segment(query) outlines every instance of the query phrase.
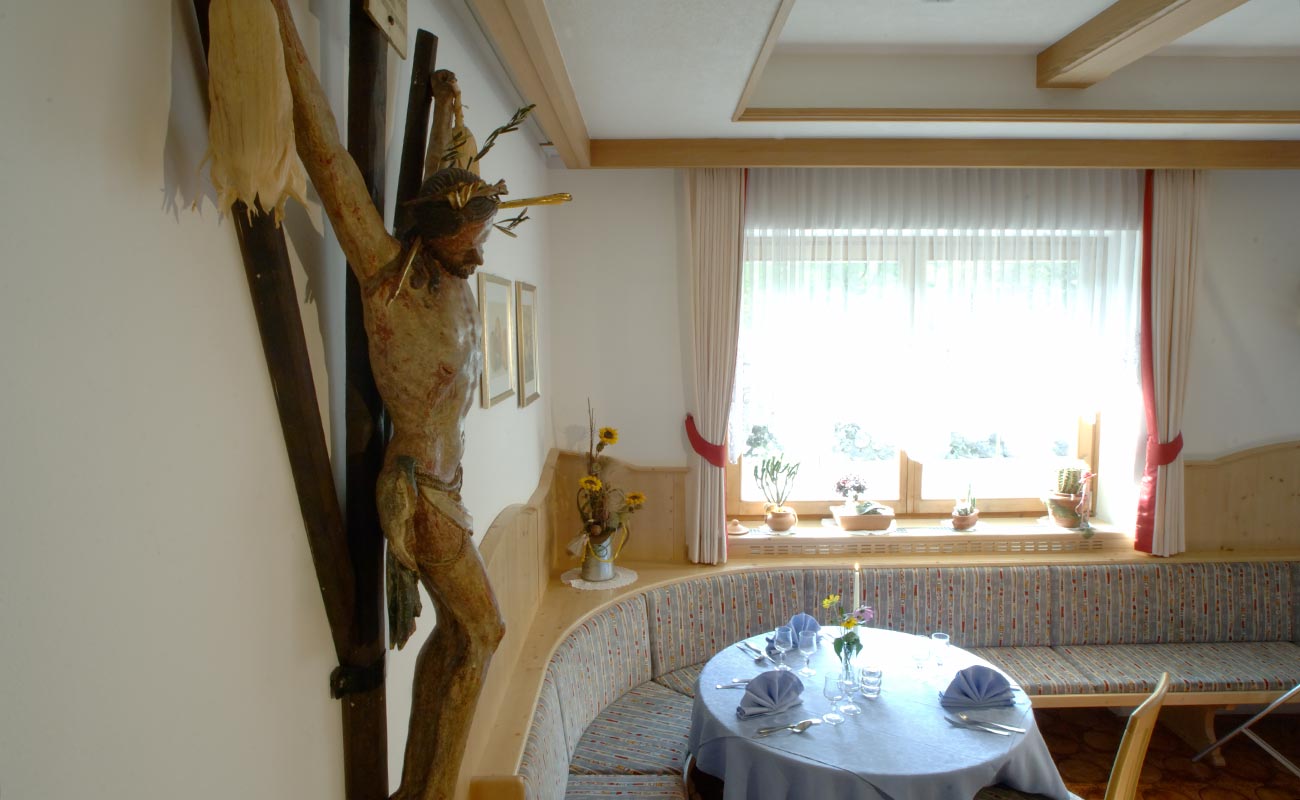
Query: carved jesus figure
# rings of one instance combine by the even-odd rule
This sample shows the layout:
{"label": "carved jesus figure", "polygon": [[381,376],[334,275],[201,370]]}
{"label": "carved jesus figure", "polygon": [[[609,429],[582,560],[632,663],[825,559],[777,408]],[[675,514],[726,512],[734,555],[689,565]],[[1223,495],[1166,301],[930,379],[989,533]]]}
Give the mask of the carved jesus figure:
{"label": "carved jesus figure", "polygon": [[[399,238],[389,235],[368,194],[361,173],[338,139],[335,121],[296,32],[286,0],[275,0],[293,103],[298,150],[361,286],[373,375],[394,424],[377,489],[380,521],[392,555],[417,573],[437,609],[436,628],[418,655],[402,781],[394,798],[452,798],[474,708],[488,663],[505,630],[483,563],[472,541],[472,521],[459,495],[464,422],[482,369],[477,307],[466,279],[483,263],[482,248],[505,189],[504,183],[489,185],[468,169],[439,169],[424,181]],[[445,142],[451,120],[435,115],[433,143]],[[434,93],[455,91],[454,76],[439,72]]]}

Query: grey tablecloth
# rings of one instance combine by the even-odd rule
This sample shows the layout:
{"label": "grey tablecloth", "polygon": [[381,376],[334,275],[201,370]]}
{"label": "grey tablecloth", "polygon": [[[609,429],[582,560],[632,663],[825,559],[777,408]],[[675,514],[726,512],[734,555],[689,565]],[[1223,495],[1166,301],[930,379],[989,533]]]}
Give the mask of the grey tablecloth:
{"label": "grey tablecloth", "polygon": [[[829,641],[823,641],[811,662],[818,675],[805,680],[804,703],[780,714],[739,720],[734,713],[742,692],[714,687],[737,677],[751,677],[766,668],[733,646],[716,655],[703,669],[693,709],[690,748],[700,770],[725,780],[725,800],[767,800],[821,798],[865,800],[969,800],[984,786],[1000,783],[1025,791],[1065,800],[1070,797],[1035,722],[1028,698],[1016,690],[1016,706],[970,712],[978,717],[1026,728],[1028,733],[1007,737],[949,726],[937,699],[959,668],[984,661],[956,647],[949,647],[941,667],[931,662],[918,671],[910,654],[927,639],[890,631],[866,628],[860,663],[878,663],[885,671],[881,697],[871,700],[855,697],[863,713],[838,726],[818,725],[799,735],[783,733],[757,740],[749,738],[757,729],[823,715],[831,706],[821,693],[824,676],[838,671],[838,662]],[[793,667],[803,664],[798,652],[786,656]],[[762,636],[749,640],[761,647]]]}

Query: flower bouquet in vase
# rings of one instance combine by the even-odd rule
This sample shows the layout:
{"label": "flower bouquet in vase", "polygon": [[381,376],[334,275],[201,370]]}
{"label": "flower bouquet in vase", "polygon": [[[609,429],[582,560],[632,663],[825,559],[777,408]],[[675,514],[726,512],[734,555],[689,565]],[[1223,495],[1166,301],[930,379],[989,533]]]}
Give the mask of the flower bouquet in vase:
{"label": "flower bouquet in vase", "polygon": [[893,508],[868,500],[862,499],[867,490],[866,484],[859,476],[851,474],[840,479],[835,486],[835,492],[845,498],[843,505],[832,506],[831,511],[836,522],[844,531],[882,531],[888,529],[894,518]]}
{"label": "flower bouquet in vase", "polygon": [[830,594],[822,602],[822,608],[829,610],[834,605],[837,614],[835,623],[840,626],[840,635],[833,640],[834,651],[840,660],[842,673],[847,677],[852,677],[852,660],[863,647],[857,631],[859,627],[870,623],[874,618],[874,610],[869,606],[863,605],[847,613],[841,603],[841,595]]}
{"label": "flower bouquet in vase", "polygon": [[[589,407],[589,448],[586,461],[587,474],[580,479],[576,497],[577,506],[583,530],[569,545],[569,553],[582,557],[581,579],[588,581],[598,582],[612,579],[615,574],[614,563],[630,535],[629,517],[643,506],[646,497],[639,491],[624,491],[611,485],[607,479],[609,460],[602,451],[618,442],[618,430],[610,427],[595,428],[593,410]],[[615,547],[615,537],[621,530],[622,536]]]}

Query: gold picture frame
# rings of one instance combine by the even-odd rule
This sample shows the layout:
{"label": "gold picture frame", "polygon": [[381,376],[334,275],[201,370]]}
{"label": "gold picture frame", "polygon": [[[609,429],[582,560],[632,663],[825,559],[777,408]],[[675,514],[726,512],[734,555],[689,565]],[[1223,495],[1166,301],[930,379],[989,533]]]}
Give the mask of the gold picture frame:
{"label": "gold picture frame", "polygon": [[497,276],[478,272],[478,297],[481,321],[482,370],[480,383],[482,408],[490,408],[513,395],[515,391],[515,376],[513,350],[515,337],[514,328],[513,298],[510,281]]}
{"label": "gold picture frame", "polygon": [[518,390],[517,394],[519,407],[526,407],[540,397],[540,367],[538,345],[538,320],[537,287],[521,281],[515,281],[515,307],[517,342],[516,351],[517,361],[516,370]]}

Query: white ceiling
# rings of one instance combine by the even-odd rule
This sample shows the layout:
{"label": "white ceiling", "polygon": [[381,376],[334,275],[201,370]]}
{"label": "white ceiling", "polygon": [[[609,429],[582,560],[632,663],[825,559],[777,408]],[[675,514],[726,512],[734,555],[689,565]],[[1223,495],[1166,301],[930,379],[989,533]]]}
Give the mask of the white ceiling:
{"label": "white ceiling", "polygon": [[[1300,0],[1251,0],[1158,52],[1163,58],[1145,57],[1089,89],[1036,89],[1033,56],[1111,4],[1100,0],[796,0],[749,106],[968,108],[1300,109]],[[732,122],[732,117],[779,4],[777,0],[544,0],[590,138],[942,137],[1300,139],[1300,125],[860,122]]]}

